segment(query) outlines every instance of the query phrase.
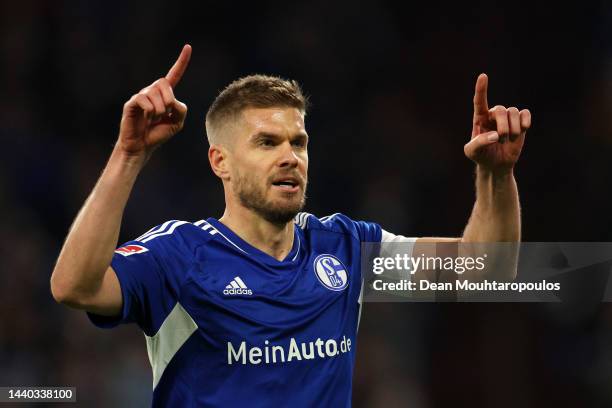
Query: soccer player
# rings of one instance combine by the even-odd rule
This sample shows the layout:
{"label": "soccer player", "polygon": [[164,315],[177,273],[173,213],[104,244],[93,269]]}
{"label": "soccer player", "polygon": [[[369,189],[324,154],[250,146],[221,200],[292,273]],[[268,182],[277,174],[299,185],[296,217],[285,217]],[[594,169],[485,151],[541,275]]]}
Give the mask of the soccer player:
{"label": "soccer player", "polygon": [[[124,106],[118,139],[105,169],[71,227],[51,277],[51,291],[56,301],[85,311],[99,328],[135,321],[144,333],[153,373],[153,406],[234,406],[271,407],[350,406],[352,376],[363,283],[360,268],[360,243],[388,241],[412,243],[416,240],[387,232],[375,223],[352,220],[341,213],[321,218],[301,211],[304,205],[308,170],[308,139],[305,124],[306,102],[297,83],[274,77],[255,75],[236,80],[219,94],[206,115],[206,129],[210,145],[208,158],[213,171],[223,182],[226,206],[223,216],[191,222],[173,220],[162,223],[117,249],[122,214],[136,178],[154,150],[181,130],[188,108],[175,98],[174,90],[186,70],[192,49],[186,45],[169,73],[131,97]],[[416,242],[518,242],[520,238],[519,201],[512,169],[519,156],[530,121],[530,112],[499,106],[489,109],[486,101],[487,77],[481,74],[476,83],[472,139],[465,145],[465,154],[477,163],[477,200],[462,238],[421,238]]]}

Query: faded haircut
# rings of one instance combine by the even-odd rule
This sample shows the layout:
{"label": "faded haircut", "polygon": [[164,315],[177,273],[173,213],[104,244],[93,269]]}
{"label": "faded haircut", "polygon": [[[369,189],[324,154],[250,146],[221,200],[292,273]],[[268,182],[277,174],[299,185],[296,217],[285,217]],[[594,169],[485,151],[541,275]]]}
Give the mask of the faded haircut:
{"label": "faded haircut", "polygon": [[235,121],[240,113],[247,108],[293,107],[305,114],[308,107],[308,100],[303,94],[299,84],[294,80],[287,80],[279,77],[263,75],[250,75],[236,80],[230,84],[219,94],[210,107],[207,113],[205,126],[208,140],[210,144],[222,142],[219,137],[221,128],[229,121]]}

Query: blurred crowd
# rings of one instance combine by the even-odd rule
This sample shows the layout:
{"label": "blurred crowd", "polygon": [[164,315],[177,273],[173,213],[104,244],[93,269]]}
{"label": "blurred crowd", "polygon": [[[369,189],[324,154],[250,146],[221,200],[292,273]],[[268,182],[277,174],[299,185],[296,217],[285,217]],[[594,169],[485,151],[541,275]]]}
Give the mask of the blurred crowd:
{"label": "blurred crowd", "polygon": [[[0,209],[3,215],[0,225],[0,386],[20,385],[76,386],[80,407],[149,406],[152,380],[143,336],[135,325],[105,331],[92,326],[83,313],[55,304],[50,294],[49,278],[67,230],[100,173],[116,139],[122,104],[134,93],[165,73],[186,41],[194,46],[191,64],[175,95],[190,107],[184,131],[155,153],[138,181],[124,217],[120,241],[128,240],[167,219],[195,220],[223,213],[222,187],[209,169],[203,116],[218,92],[235,78],[253,73],[273,74],[298,80],[313,103],[305,124],[310,135],[310,183],[306,210],[320,216],[336,212],[380,223],[387,230],[409,236],[460,236],[474,201],[473,166],[462,153],[471,131],[473,86],[480,71],[489,74],[489,103],[530,109],[534,119],[516,173],[521,197],[524,241],[612,241],[612,195],[607,178],[612,171],[612,9],[602,1],[572,5],[513,2],[502,6],[483,2],[439,4],[377,1],[343,2],[174,2],[150,0],[144,4],[110,1],[105,2],[26,0],[0,3]],[[353,405],[357,407],[450,407],[610,406],[612,402],[612,308],[602,303],[538,304],[366,303],[359,334]]]}

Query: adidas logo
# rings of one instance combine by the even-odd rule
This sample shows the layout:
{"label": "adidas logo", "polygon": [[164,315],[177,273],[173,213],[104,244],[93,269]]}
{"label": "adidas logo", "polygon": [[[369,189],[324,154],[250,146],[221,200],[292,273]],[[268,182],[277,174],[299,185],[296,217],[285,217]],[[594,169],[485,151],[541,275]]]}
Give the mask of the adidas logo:
{"label": "adidas logo", "polygon": [[246,284],[242,281],[240,277],[236,276],[226,287],[223,292],[223,294],[228,295],[253,295],[252,290],[247,288]]}

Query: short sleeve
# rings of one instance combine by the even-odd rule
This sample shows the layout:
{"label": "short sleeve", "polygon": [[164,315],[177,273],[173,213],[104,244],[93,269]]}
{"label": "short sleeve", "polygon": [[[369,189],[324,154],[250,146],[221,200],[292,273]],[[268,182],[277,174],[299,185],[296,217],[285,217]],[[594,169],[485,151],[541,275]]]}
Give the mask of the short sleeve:
{"label": "short sleeve", "polygon": [[103,316],[88,312],[87,315],[94,325],[101,328],[111,328],[124,323],[137,323],[147,336],[154,334],[156,328],[174,306],[177,300],[181,277],[189,258],[180,247],[182,241],[176,228],[188,223],[181,221],[163,223],[139,237],[122,245],[115,250],[112,260],[111,265],[117,276],[121,288],[123,303],[121,313],[116,316]]}
{"label": "short sleeve", "polygon": [[410,246],[411,250],[413,248],[414,244],[418,238],[414,237],[407,237],[402,235],[398,235],[394,234],[382,229],[381,232],[381,237],[380,241],[383,243],[402,243]]}
{"label": "short sleeve", "polygon": [[381,240],[382,228],[377,224],[372,222],[362,221],[354,221],[356,227],[358,231],[361,242],[380,242]]}
{"label": "short sleeve", "polygon": [[324,226],[329,229],[344,233],[348,233],[361,242],[380,242],[382,228],[377,224],[372,222],[362,221],[356,221],[341,213],[336,213],[331,215],[319,218],[318,221]]}
{"label": "short sleeve", "polygon": [[[383,229],[381,230],[380,251],[379,256],[385,258],[394,258],[398,255],[402,256],[407,255],[412,256],[413,254],[414,246],[417,239],[416,237],[409,237],[393,234]],[[404,279],[411,280],[412,276],[408,270],[397,270],[393,269],[386,272],[386,277],[390,279],[400,280]]]}
{"label": "short sleeve", "polygon": [[111,265],[116,274],[121,287],[123,302],[121,314],[116,316],[102,316],[87,312],[88,316],[94,325],[103,328],[111,328],[123,323],[137,323],[146,333],[151,326],[152,316],[156,314],[156,309],[161,305],[160,301],[164,296],[164,271],[156,257],[156,253],[160,249],[153,245],[144,245],[137,241],[131,241],[124,244],[115,251]]}

